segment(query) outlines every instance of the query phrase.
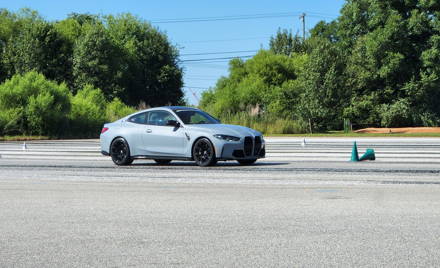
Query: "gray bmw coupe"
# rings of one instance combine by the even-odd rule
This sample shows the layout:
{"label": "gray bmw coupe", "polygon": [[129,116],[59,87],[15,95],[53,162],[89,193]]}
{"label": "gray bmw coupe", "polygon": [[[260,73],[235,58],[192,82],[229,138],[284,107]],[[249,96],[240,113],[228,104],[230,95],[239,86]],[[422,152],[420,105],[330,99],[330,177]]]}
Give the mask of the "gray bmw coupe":
{"label": "gray bmw coupe", "polygon": [[265,142],[261,133],[255,130],[242,126],[222,124],[216,119],[205,112],[195,108],[172,106],[166,106],[140,111],[125,117],[112,123],[105,124],[100,134],[101,150],[103,155],[110,156],[116,165],[129,165],[137,158],[151,159],[162,165],[168,164],[173,160],[187,160],[194,161],[200,166],[206,166],[215,165],[217,161],[236,160],[243,165],[253,164],[257,159],[265,157]]}

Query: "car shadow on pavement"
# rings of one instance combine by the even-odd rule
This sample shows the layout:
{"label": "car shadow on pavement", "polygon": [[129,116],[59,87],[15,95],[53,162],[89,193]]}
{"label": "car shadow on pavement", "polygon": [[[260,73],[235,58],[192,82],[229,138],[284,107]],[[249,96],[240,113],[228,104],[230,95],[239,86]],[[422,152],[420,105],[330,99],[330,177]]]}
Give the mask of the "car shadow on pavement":
{"label": "car shadow on pavement", "polygon": [[[287,165],[290,163],[286,162],[257,162],[253,164],[249,165],[242,165],[237,162],[233,161],[221,161],[216,164],[217,165],[207,167],[207,168],[226,167],[255,167],[270,166]],[[176,167],[180,166],[185,167],[197,167],[197,163],[190,161],[173,161],[170,163],[166,165],[160,165],[154,162],[155,161],[145,160],[137,160],[140,162],[133,162],[132,166],[145,166],[168,167]]]}

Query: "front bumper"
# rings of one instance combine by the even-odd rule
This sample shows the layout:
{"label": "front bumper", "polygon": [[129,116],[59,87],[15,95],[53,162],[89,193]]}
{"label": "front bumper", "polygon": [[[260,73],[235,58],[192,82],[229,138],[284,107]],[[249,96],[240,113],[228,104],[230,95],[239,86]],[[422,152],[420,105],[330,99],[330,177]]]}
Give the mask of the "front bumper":
{"label": "front bumper", "polygon": [[251,136],[241,139],[240,142],[226,142],[217,147],[217,156],[218,160],[235,160],[256,159],[265,157],[265,143],[263,139],[259,136],[255,137],[249,137]]}

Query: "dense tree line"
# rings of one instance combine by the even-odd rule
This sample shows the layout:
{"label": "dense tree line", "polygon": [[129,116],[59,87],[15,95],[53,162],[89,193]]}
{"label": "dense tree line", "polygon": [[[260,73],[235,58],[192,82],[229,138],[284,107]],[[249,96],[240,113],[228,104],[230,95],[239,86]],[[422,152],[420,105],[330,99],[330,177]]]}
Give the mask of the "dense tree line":
{"label": "dense tree line", "polygon": [[98,16],[87,14],[71,14],[64,20],[53,22],[46,21],[35,11],[24,9],[14,13],[0,8],[0,135],[45,135],[53,137],[96,137],[103,123],[115,120],[135,111],[129,106],[156,106],[168,104],[181,104],[183,99],[182,84],[182,70],[178,65],[178,51],[168,40],[166,35],[154,28],[148,23],[129,14],[114,16]]}
{"label": "dense tree line", "polygon": [[182,70],[178,65],[178,51],[168,40],[166,35],[150,25],[149,23],[129,14],[124,14],[116,16],[98,16],[87,14],[71,14],[64,20],[53,22],[46,21],[35,11],[24,9],[16,13],[1,8],[0,13],[0,84],[16,74],[24,74],[31,71],[35,71],[44,75],[47,79],[66,84],[70,92],[74,94],[88,84],[102,91],[107,101],[117,97],[127,104],[134,106],[142,102],[152,106],[181,103],[183,98],[182,85]]}
{"label": "dense tree line", "polygon": [[218,81],[216,87],[204,94],[200,105],[222,118],[225,114],[250,110],[257,105],[260,109],[260,114],[270,114],[303,122],[310,122],[314,129],[324,130],[341,128],[344,119],[349,119],[356,127],[369,126],[438,126],[440,122],[440,2],[431,0],[347,0],[342,9],[339,17],[330,23],[320,22],[310,32],[310,36],[304,41],[285,30],[281,30],[271,39],[269,51],[261,51],[254,58],[247,61],[233,60],[230,64],[230,75]]}

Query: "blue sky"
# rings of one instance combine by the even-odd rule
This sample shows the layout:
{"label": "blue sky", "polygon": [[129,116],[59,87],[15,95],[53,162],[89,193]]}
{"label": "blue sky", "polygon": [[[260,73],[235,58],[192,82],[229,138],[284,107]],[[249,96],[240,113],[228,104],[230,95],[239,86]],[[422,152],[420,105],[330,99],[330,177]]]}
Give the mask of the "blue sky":
{"label": "blue sky", "polygon": [[[171,42],[180,48],[181,59],[199,59],[251,55],[256,52],[246,52],[268,47],[270,37],[275,34],[278,28],[289,29],[296,33],[301,31],[301,23],[299,16],[302,12],[306,13],[306,29],[310,29],[320,20],[330,21],[337,17],[344,2],[343,0],[310,0],[306,1],[292,0],[266,1],[234,0],[211,1],[203,0],[191,0],[183,1],[179,0],[143,1],[126,0],[122,1],[110,0],[89,1],[84,0],[68,1],[30,0],[0,0],[0,7],[15,11],[25,6],[37,10],[46,20],[62,20],[70,13],[115,14],[129,12],[148,21],[152,21],[154,26],[167,33]],[[228,65],[227,60],[216,62],[182,63],[185,73],[184,80],[185,86],[184,90],[188,100],[192,105],[197,103],[202,91],[215,85],[218,78],[228,74]],[[259,14],[271,14],[274,13],[292,13],[290,17],[282,17],[246,20],[235,20],[182,23],[159,23],[159,21],[170,19],[216,17]],[[218,53],[216,52],[236,52],[225,54],[190,55],[186,54]]]}

